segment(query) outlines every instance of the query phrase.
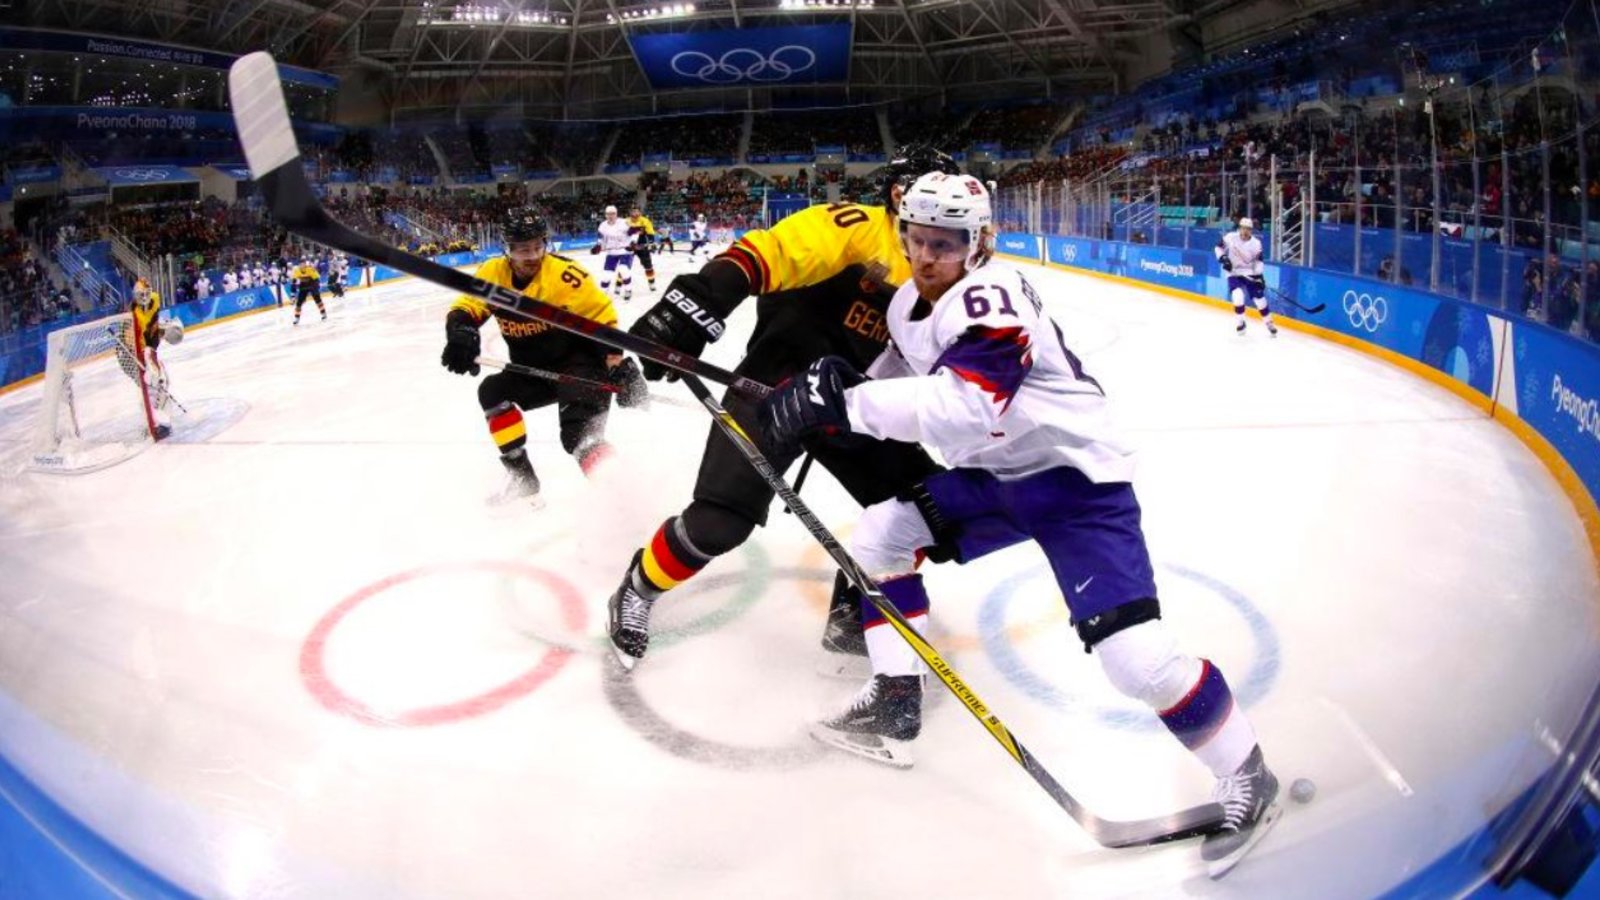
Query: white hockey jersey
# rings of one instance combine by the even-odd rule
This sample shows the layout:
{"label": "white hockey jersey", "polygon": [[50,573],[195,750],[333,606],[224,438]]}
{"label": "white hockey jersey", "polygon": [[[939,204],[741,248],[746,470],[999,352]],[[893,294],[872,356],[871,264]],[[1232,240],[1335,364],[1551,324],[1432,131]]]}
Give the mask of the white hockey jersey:
{"label": "white hockey jersey", "polygon": [[599,234],[602,251],[609,255],[625,254],[631,252],[628,247],[631,242],[630,227],[627,221],[620,218],[614,222],[602,221],[599,226]]}
{"label": "white hockey jersey", "polygon": [[707,222],[697,221],[691,224],[690,233],[691,240],[696,241],[706,241],[709,228]]}
{"label": "white hockey jersey", "polygon": [[269,282],[272,285],[277,285],[282,282],[284,271],[275,261],[268,270]]}
{"label": "white hockey jersey", "polygon": [[255,284],[264,286],[268,284],[267,278],[268,276],[267,270],[258,263],[254,268],[252,273]]}
{"label": "white hockey jersey", "polygon": [[1064,465],[1076,468],[1097,484],[1132,480],[1134,453],[1117,432],[1103,391],[1067,347],[1059,326],[1045,314],[1035,289],[1014,266],[992,261],[969,274],[928,310],[912,281],[900,286],[885,315],[892,341],[867,372],[874,379],[846,391],[846,408],[853,431],[878,437],[925,444],[937,450],[951,467],[984,468],[1002,479],[1019,478]]}
{"label": "white hockey jersey", "polygon": [[239,284],[237,276],[232,271],[226,271],[222,276],[222,288],[225,293],[229,293],[239,289]]}
{"label": "white hockey jersey", "polygon": [[194,288],[197,299],[205,299],[209,298],[213,286],[210,278],[203,274],[196,280]]}
{"label": "white hockey jersey", "polygon": [[1225,254],[1232,264],[1231,274],[1236,276],[1259,275],[1264,274],[1263,251],[1260,239],[1254,233],[1247,241],[1236,231],[1224,233],[1219,244],[1214,250],[1219,262]]}
{"label": "white hockey jersey", "polygon": [[250,269],[246,267],[241,267],[238,271],[238,282],[240,286],[247,289],[254,287],[254,282],[253,275]]}

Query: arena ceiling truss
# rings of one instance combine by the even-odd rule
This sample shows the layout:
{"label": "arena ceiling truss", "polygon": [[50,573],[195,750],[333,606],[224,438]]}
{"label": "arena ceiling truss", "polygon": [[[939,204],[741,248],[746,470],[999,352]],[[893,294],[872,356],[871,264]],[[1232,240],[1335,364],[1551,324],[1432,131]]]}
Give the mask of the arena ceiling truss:
{"label": "arena ceiling truss", "polygon": [[[25,24],[120,34],[237,53],[266,48],[288,62],[356,78],[380,94],[390,111],[500,110],[529,115],[617,115],[724,107],[736,109],[795,104],[815,95],[818,106],[936,96],[1103,91],[1120,87],[1126,67],[1149,50],[1153,35],[1181,35],[1197,16],[1262,2],[1300,11],[1327,3],[1323,0],[799,0],[436,0],[32,0]],[[850,68],[844,85],[742,89],[653,90],[630,42],[641,33],[837,23],[852,24]]]}

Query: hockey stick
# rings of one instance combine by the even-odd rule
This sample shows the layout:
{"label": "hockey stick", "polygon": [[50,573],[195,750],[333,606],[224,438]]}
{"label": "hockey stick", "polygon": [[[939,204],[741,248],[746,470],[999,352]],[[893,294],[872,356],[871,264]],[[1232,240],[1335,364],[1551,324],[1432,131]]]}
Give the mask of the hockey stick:
{"label": "hockey stick", "polygon": [[944,684],[1020,766],[1095,840],[1106,847],[1119,848],[1152,845],[1216,832],[1224,820],[1223,808],[1213,801],[1163,816],[1140,820],[1109,820],[1092,813],[1065,790],[926,640],[921,637],[844,548],[772,466],[751,439],[698,378],[688,374],[681,379],[716,420],[722,430],[851,581]]}
{"label": "hockey stick", "polygon": [[715,399],[697,375],[761,398],[771,392],[769,387],[632,335],[385,245],[333,220],[316,200],[304,176],[275,65],[269,53],[255,52],[236,61],[230,72],[230,94],[245,153],[269,209],[289,231],[352,255],[376,261],[442,286],[480,297],[492,306],[553,325],[686,373],[683,381],[744,456],[897,631],[1023,769],[1100,844],[1109,847],[1143,846],[1212,833],[1223,823],[1223,808],[1211,802],[1152,819],[1118,821],[1101,818],[1082,806],[1033,757],[938,653],[911,627],[842,546],[791,489],[727,411]]}
{"label": "hockey stick", "polygon": [[1319,303],[1313,306],[1307,306],[1300,303],[1278,289],[1269,287],[1267,289],[1274,298],[1290,306],[1298,309],[1309,314],[1314,314],[1322,312],[1327,306],[1323,303]]}
{"label": "hockey stick", "polygon": [[[148,377],[150,372],[134,348],[128,345],[114,327],[108,326],[106,330],[126,353],[142,373]],[[177,407],[179,411],[187,415],[189,411],[181,404],[166,385],[166,377],[163,366],[159,386],[161,393]],[[159,401],[156,408],[161,408]]]}
{"label": "hockey stick", "polygon": [[[620,388],[615,385],[543,369],[523,365],[490,357],[480,356],[475,359],[480,365],[527,376],[545,379],[561,383],[577,384],[612,394],[620,393]],[[651,391],[648,398],[651,404],[660,403],[681,408],[699,409],[699,405],[680,398],[664,396]]]}
{"label": "hockey stick", "polygon": [[489,306],[527,319],[536,319],[567,331],[583,335],[673,369],[700,376],[759,399],[772,392],[769,386],[643,338],[387,245],[334,220],[316,198],[305,177],[274,60],[268,52],[260,51],[239,58],[230,69],[229,86],[234,115],[251,172],[273,217],[288,230],[319,243],[483,300]]}

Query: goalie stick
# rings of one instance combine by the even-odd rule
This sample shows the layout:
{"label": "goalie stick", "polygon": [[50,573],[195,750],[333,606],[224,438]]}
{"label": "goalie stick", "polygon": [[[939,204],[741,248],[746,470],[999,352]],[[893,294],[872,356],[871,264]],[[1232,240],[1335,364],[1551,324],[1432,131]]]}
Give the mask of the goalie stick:
{"label": "goalie stick", "polygon": [[1309,314],[1314,314],[1322,312],[1327,306],[1323,303],[1319,303],[1313,306],[1307,306],[1300,303],[1278,289],[1269,287],[1268,290],[1274,298],[1281,301],[1286,304]]}
{"label": "goalie stick", "polygon": [[[159,381],[154,381],[153,388],[159,392],[159,397],[156,403],[157,409],[165,409],[164,405],[159,398],[163,398],[176,406],[180,412],[187,414],[188,410],[171,393],[167,385],[167,378],[163,364],[159,377]],[[139,354],[122,337],[114,327],[108,327],[106,330],[145,376],[149,377],[150,373],[144,362],[139,358]]]}
{"label": "goalie stick", "polygon": [[316,199],[304,175],[274,60],[264,51],[239,58],[229,71],[230,96],[243,147],[255,180],[269,209],[285,229],[355,257],[377,261],[444,287],[479,297],[491,306],[553,325],[680,371],[687,386],[728,437],[850,579],[1023,770],[1100,845],[1116,848],[1150,845],[1213,833],[1224,823],[1222,806],[1209,802],[1148,820],[1109,820],[1085,808],[1054,779],[942,657],[909,624],[803,501],[793,492],[731,415],[717,402],[698,375],[759,398],[771,392],[767,386],[649,341],[421,258],[361,234],[332,219]]}

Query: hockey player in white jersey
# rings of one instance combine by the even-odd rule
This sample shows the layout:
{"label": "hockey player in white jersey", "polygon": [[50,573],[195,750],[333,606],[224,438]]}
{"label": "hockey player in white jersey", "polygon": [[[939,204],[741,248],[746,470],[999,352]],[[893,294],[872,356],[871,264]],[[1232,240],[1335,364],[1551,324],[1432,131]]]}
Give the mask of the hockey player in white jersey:
{"label": "hockey player in white jersey", "polygon": [[251,271],[254,286],[268,286],[268,271],[262,262],[258,260]]}
{"label": "hockey player in white jersey", "polygon": [[247,263],[239,266],[237,277],[239,286],[243,289],[249,289],[255,287],[253,272]]}
{"label": "hockey player in white jersey", "polygon": [[196,299],[201,300],[208,299],[211,295],[213,288],[213,284],[208,275],[203,271],[199,273],[194,285],[194,291]]}
{"label": "hockey player in white jersey", "polygon": [[[850,551],[914,628],[924,631],[930,602],[917,569],[924,548],[953,545],[960,564],[1028,540],[1038,543],[1051,565],[1079,638],[1120,692],[1149,706],[1173,736],[1211,770],[1226,818],[1223,829],[1207,838],[1201,852],[1214,878],[1226,872],[1276,822],[1278,782],[1265,764],[1252,726],[1217,666],[1181,651],[1161,612],[1132,484],[1133,455],[1112,424],[1104,391],[1068,347],[1061,328],[1045,314],[1037,291],[1017,267],[991,260],[994,236],[989,195],[978,179],[935,172],[919,177],[900,202],[898,226],[913,278],[896,292],[885,316],[891,342],[864,377],[840,357],[824,357],[762,404],[762,422],[771,448],[795,447],[802,438],[828,436],[839,442],[908,441],[935,447],[950,466],[903,496],[867,507],[856,526]],[[861,612],[874,674],[845,713],[815,725],[811,733],[821,742],[891,765],[910,766],[910,742],[920,734],[924,662],[866,601]]]}
{"label": "hockey player in white jersey", "polygon": [[284,274],[284,269],[279,258],[272,258],[268,270],[268,284],[279,308],[284,305],[284,292],[283,288]]}
{"label": "hockey player in white jersey", "polygon": [[240,286],[238,277],[232,270],[225,270],[221,277],[222,289],[224,293],[230,293],[239,290]]}
{"label": "hockey player in white jersey", "polygon": [[703,213],[697,215],[690,229],[690,247],[689,254],[691,261],[695,259],[697,255],[702,252],[709,258],[709,250],[706,249],[708,240],[709,226],[706,217]]}
{"label": "hockey player in white jersey", "polygon": [[348,280],[349,268],[349,260],[346,254],[341,251],[337,251],[330,260],[330,287],[334,297],[343,297]]}
{"label": "hockey player in white jersey", "polygon": [[1246,303],[1253,302],[1272,337],[1278,334],[1265,293],[1263,251],[1260,239],[1253,235],[1253,221],[1248,217],[1239,219],[1237,231],[1225,233],[1213,249],[1221,266],[1228,274],[1228,290],[1237,318],[1236,332],[1242,336],[1246,330]]}
{"label": "hockey player in white jersey", "polygon": [[605,254],[599,287],[609,292],[612,278],[616,277],[617,293],[623,301],[631,300],[631,266],[634,254],[634,245],[630,233],[631,227],[627,221],[620,219],[616,206],[608,205],[603,212],[605,217],[599,226],[599,240],[591,252]]}

